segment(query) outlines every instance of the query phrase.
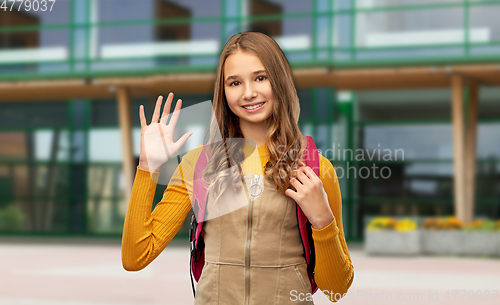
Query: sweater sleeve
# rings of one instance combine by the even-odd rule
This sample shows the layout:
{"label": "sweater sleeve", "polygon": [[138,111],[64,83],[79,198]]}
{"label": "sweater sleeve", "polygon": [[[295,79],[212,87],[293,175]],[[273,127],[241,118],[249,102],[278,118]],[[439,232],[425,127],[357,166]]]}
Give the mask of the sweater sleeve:
{"label": "sweater sleeve", "polygon": [[[354,270],[345,239],[342,221],[342,201],[339,183],[335,170],[330,161],[320,154],[320,178],[328,198],[329,204],[334,216],[333,220],[330,224],[323,228],[318,230],[312,228],[312,235],[314,242],[316,258],[315,267],[315,279],[316,283],[321,290],[328,292],[328,295],[334,295],[339,292],[342,297],[347,292],[353,281],[354,277]],[[332,302],[340,299],[334,300],[330,299]]]}
{"label": "sweater sleeve", "polygon": [[151,212],[158,179],[160,173],[143,170],[138,167],[134,181],[125,219],[122,238],[122,263],[125,270],[136,271],[144,268],[160,254],[178,232],[191,209],[192,187],[194,172],[194,165],[201,152],[202,145],[186,154],[172,176],[163,194],[162,200],[156,205],[155,209]]}

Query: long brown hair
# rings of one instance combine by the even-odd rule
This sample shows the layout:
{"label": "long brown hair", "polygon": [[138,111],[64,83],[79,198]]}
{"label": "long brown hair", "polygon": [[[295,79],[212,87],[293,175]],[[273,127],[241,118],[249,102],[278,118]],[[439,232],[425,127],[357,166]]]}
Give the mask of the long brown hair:
{"label": "long brown hair", "polygon": [[[223,75],[225,61],[228,56],[239,51],[251,53],[257,56],[264,66],[271,85],[275,102],[272,113],[268,120],[269,127],[266,138],[266,149],[270,156],[264,170],[265,177],[274,180],[279,192],[284,193],[289,186],[289,181],[299,164],[303,165],[301,158],[304,149],[303,136],[298,126],[300,111],[299,99],[295,87],[289,62],[275,40],[267,35],[257,32],[245,32],[233,36],[228,40],[221,52],[217,69],[213,102],[214,116],[212,120],[212,129],[216,128],[223,139],[219,142],[213,141],[211,144],[209,161],[203,175],[205,179],[214,181],[213,187],[217,192],[221,192],[231,180],[234,189],[237,181],[241,181],[241,164],[244,159],[244,153],[242,149],[244,141],[225,141],[231,138],[243,138],[239,123],[239,118],[229,108],[225,94]],[[212,139],[215,133],[213,129],[211,135]]]}

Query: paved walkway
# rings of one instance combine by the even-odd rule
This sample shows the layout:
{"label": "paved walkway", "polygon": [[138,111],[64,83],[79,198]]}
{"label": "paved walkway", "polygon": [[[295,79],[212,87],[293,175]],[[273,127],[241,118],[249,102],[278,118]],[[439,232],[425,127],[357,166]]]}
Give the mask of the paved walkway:
{"label": "paved walkway", "polygon": [[[136,272],[127,272],[122,268],[119,240],[70,241],[53,240],[47,241],[22,241],[2,238],[0,242],[0,305],[128,305],[169,304],[176,305],[193,304],[193,299],[189,274],[189,260],[187,243],[173,242],[158,258],[142,271]],[[361,245],[349,245],[351,255],[355,269],[355,279],[348,294],[339,303],[348,304],[500,304],[500,259],[432,257],[402,258],[378,257],[368,257],[362,250]],[[332,304],[318,292],[314,298],[316,304]]]}

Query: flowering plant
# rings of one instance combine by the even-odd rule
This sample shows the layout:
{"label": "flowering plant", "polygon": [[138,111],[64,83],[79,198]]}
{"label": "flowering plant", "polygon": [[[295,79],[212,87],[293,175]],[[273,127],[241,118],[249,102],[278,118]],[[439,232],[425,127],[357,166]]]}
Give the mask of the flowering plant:
{"label": "flowering plant", "polygon": [[375,231],[382,230],[409,231],[415,230],[417,227],[417,223],[411,219],[405,218],[399,221],[389,217],[376,217],[371,220],[367,228],[369,230]]}
{"label": "flowering plant", "polygon": [[500,220],[496,222],[492,220],[485,220],[477,219],[469,225],[468,226],[467,225],[465,230],[470,231],[493,231],[500,230]]}
{"label": "flowering plant", "polygon": [[376,231],[381,229],[386,230],[394,230],[396,226],[397,221],[393,219],[388,217],[376,217],[371,220],[368,226],[368,230],[372,230]]}
{"label": "flowering plant", "polygon": [[423,223],[422,225],[422,229],[427,230],[461,230],[465,228],[465,227],[464,223],[455,217],[451,216],[443,218],[426,218]]}
{"label": "flowering plant", "polygon": [[408,218],[405,218],[397,222],[396,229],[398,231],[412,231],[417,229],[417,223],[414,221]]}

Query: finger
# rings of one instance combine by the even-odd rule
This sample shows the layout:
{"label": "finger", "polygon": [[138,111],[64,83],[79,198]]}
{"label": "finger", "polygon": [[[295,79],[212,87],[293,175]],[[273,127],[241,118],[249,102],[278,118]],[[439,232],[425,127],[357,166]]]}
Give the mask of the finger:
{"label": "finger", "polygon": [[284,194],[289,197],[290,197],[295,201],[297,201],[297,192],[294,191],[290,189],[286,189]]}
{"label": "finger", "polygon": [[141,126],[141,129],[146,127],[147,126],[146,117],[145,119],[144,109],[143,105],[140,105],[139,113]]}
{"label": "finger", "polygon": [[311,181],[309,181],[309,177],[305,174],[303,170],[299,170],[297,173],[297,176],[296,176],[299,181],[303,184],[307,184]]}
{"label": "finger", "polygon": [[171,92],[170,92],[167,98],[166,103],[164,106],[162,114],[160,121],[161,124],[166,124],[168,120],[169,112],[170,114],[171,103],[173,99],[174,94]]}
{"label": "finger", "polygon": [[[307,176],[308,179],[312,180],[314,177],[315,176],[311,169],[307,166],[303,166],[302,168],[301,166],[301,172],[306,176]],[[311,171],[309,171],[310,169]]]}
{"label": "finger", "polygon": [[307,176],[312,180],[314,181],[315,180],[319,179],[319,178],[313,170],[313,169],[308,166],[306,166],[305,168],[304,166],[304,171]]}
{"label": "finger", "polygon": [[290,179],[290,184],[295,185],[302,185],[301,180],[300,182],[297,178],[293,177],[291,178]]}
{"label": "finger", "polygon": [[297,192],[303,187],[303,185],[300,181],[295,178],[291,178],[290,181],[290,185],[294,187]]}
{"label": "finger", "polygon": [[187,140],[187,139],[194,133],[190,132],[185,134],[176,142],[174,143],[177,145],[179,144],[178,148],[179,147],[180,147],[184,145]]}
{"label": "finger", "polygon": [[176,106],[173,113],[172,114],[169,124],[169,126],[172,126],[172,128],[175,128],[179,115],[181,107],[182,107],[182,100],[180,99],[177,100]]}
{"label": "finger", "polygon": [[163,96],[160,95],[157,100],[154,111],[151,123],[158,123],[160,112],[160,110],[162,102]]}

